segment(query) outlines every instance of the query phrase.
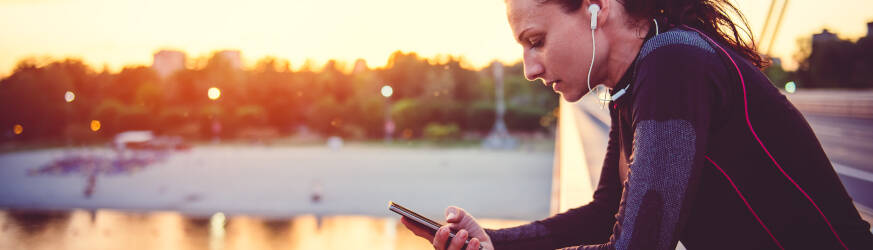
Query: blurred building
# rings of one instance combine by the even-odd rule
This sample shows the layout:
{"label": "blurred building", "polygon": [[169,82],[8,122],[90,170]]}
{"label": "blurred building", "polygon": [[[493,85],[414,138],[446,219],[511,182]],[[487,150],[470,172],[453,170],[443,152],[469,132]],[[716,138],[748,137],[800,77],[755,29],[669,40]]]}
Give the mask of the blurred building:
{"label": "blurred building", "polygon": [[865,37],[861,37],[857,42],[858,47],[860,48],[859,55],[863,57],[868,57],[873,56],[873,22],[867,22],[867,33]]}
{"label": "blurred building", "polygon": [[232,69],[242,70],[242,65],[241,52],[238,50],[223,50],[218,52],[217,52],[215,56],[221,58],[227,62]]}
{"label": "blurred building", "polygon": [[867,25],[868,30],[867,33],[866,37],[868,38],[873,37],[873,22],[868,22]]}
{"label": "blurred building", "polygon": [[834,33],[830,33],[828,29],[823,29],[821,33],[815,34],[813,35],[812,40],[812,41],[814,45],[819,43],[826,42],[830,42],[837,41],[839,40],[838,36]]}
{"label": "blurred building", "polygon": [[873,66],[873,39],[871,35],[873,31],[873,22],[867,23],[868,33],[854,42],[849,39],[842,39],[836,34],[824,29],[821,33],[813,34],[809,56],[804,61],[800,62],[804,67],[798,69],[799,80],[804,88],[873,88],[873,71],[868,70]]}
{"label": "blurred building", "polygon": [[153,59],[152,69],[156,71],[161,78],[165,78],[171,75],[177,71],[181,70],[185,68],[186,60],[186,54],[180,51],[170,50],[161,50],[154,54]]}

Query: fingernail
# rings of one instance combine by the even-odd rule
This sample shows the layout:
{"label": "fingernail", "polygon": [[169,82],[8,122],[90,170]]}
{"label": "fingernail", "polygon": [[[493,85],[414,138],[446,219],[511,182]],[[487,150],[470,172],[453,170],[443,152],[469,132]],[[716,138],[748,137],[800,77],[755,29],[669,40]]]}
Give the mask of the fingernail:
{"label": "fingernail", "polygon": [[449,219],[450,220],[455,218],[456,214],[454,212],[450,212],[447,217],[447,219]]}

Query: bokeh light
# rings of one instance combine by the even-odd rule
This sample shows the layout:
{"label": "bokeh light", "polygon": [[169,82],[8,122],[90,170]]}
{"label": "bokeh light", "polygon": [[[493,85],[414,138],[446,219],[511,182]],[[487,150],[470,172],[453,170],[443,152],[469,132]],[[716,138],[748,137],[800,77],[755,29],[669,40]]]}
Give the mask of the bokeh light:
{"label": "bokeh light", "polygon": [[226,222],[226,218],[225,214],[221,212],[216,212],[218,213],[213,214],[210,219],[210,231],[213,232],[219,232],[222,234],[224,233],[224,229]]}
{"label": "bokeh light", "polygon": [[796,85],[794,81],[790,81],[786,83],[785,88],[784,88],[786,92],[791,93],[795,93],[796,91]]}
{"label": "bokeh light", "polygon": [[66,102],[69,103],[73,102],[75,100],[76,96],[72,91],[66,91],[65,95],[64,96]]}
{"label": "bokeh light", "polygon": [[226,235],[225,227],[227,223],[227,218],[223,212],[217,212],[210,217],[209,226],[209,245],[210,245],[209,249],[220,249],[224,248],[225,235]]}
{"label": "bokeh light", "polygon": [[91,131],[96,132],[100,130],[101,128],[101,124],[99,120],[92,120],[90,124],[90,127]]}
{"label": "bokeh light", "polygon": [[15,124],[13,127],[13,132],[15,135],[19,135],[23,133],[23,126],[20,124]]}
{"label": "bokeh light", "polygon": [[208,89],[208,98],[211,100],[215,100],[219,99],[221,95],[221,90],[216,87],[212,87]]}
{"label": "bokeh light", "polygon": [[383,96],[384,97],[388,98],[392,96],[393,94],[393,89],[390,85],[386,85],[381,88],[381,93]]}

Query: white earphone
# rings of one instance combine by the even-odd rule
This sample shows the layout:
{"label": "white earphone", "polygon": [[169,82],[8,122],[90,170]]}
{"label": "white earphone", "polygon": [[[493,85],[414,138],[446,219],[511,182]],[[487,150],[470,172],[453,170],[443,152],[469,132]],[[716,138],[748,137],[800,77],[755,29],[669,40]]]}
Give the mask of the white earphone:
{"label": "white earphone", "polygon": [[[598,4],[590,4],[588,10],[591,16],[591,21],[590,28],[591,26],[592,49],[592,57],[587,76],[587,85],[589,89],[589,93],[594,92],[591,86],[591,81],[590,79],[596,54],[596,45],[594,37],[594,32],[597,27],[597,17],[601,9]],[[625,88],[620,90],[614,95],[608,97],[608,99],[597,97],[600,101],[607,102],[616,100],[624,94],[627,88],[626,86]]]}
{"label": "white earphone", "polygon": [[[595,60],[596,50],[596,45],[594,37],[594,32],[597,27],[597,18],[599,13],[601,9],[598,4],[590,4],[588,10],[591,16],[591,21],[590,28],[591,26],[592,48],[592,57],[587,77],[587,84],[589,89],[589,93],[593,92],[590,79],[593,66]],[[628,85],[618,91],[614,95],[610,95],[607,99],[605,99],[598,97],[601,101],[606,102],[614,101],[623,96],[626,92],[630,85],[629,83]],[[653,19],[655,27],[655,35],[659,35],[659,30],[657,20]]]}
{"label": "white earphone", "polygon": [[594,30],[596,29],[597,25],[597,17],[601,9],[599,5],[597,4],[591,4],[588,9],[588,10],[591,15],[591,29]]}

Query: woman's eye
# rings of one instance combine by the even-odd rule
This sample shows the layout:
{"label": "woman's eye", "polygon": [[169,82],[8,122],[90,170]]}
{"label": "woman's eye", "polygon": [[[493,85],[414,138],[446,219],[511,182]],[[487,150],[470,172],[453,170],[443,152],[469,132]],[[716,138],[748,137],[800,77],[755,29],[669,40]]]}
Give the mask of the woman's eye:
{"label": "woman's eye", "polygon": [[531,39],[528,41],[530,45],[532,48],[536,48],[542,46],[542,39],[537,38],[535,39]]}

